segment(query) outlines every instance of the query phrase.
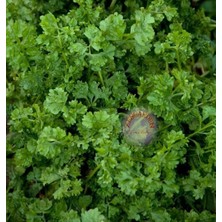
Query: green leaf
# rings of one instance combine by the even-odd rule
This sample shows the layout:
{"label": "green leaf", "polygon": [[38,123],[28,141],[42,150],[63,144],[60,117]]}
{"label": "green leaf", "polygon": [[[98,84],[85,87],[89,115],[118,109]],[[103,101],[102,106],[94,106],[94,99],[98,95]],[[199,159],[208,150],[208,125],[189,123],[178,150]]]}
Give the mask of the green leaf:
{"label": "green leaf", "polygon": [[173,19],[178,17],[177,8],[172,7],[167,3],[163,0],[155,0],[150,3],[148,7],[148,11],[151,13],[154,18],[156,23],[158,24],[163,21],[165,14],[165,16],[168,21],[172,21]]}
{"label": "green leaf", "polygon": [[88,84],[85,82],[77,81],[76,86],[75,84],[75,89],[73,93],[73,95],[76,99],[83,98],[87,98],[88,90]]}
{"label": "green leaf", "polygon": [[168,211],[164,210],[160,209],[161,210],[158,210],[151,212],[152,219],[156,222],[160,222],[165,221],[169,222],[171,221],[171,217],[170,216],[167,212]]}
{"label": "green leaf", "polygon": [[203,187],[196,189],[193,190],[193,195],[195,199],[203,199],[203,197],[205,193],[205,188]]}
{"label": "green leaf", "polygon": [[45,127],[40,134],[39,138],[37,142],[37,152],[44,156],[48,158],[52,158],[60,154],[64,148],[64,145],[63,140],[64,140],[66,136],[66,132],[60,128],[58,127],[54,128],[47,126],[49,127]]}
{"label": "green leaf", "polygon": [[204,120],[208,118],[209,117],[215,117],[216,115],[216,108],[212,106],[204,106],[203,109],[202,113],[203,119]]}
{"label": "green leaf", "polygon": [[112,130],[115,125],[118,121],[118,116],[114,114],[109,114],[105,111],[98,111],[93,114],[90,112],[87,113],[83,118],[82,123],[84,127],[89,128],[89,129],[94,128],[94,130],[96,130],[102,128],[106,128],[106,130]]}
{"label": "green leaf", "polygon": [[167,7],[163,9],[165,10],[163,11],[168,21],[171,21],[174,17],[178,17],[177,9],[172,7],[166,6]]}
{"label": "green leaf", "polygon": [[105,217],[99,212],[98,208],[94,208],[96,209],[91,209],[81,214],[81,216],[82,222],[103,222],[105,221]]}
{"label": "green leaf", "polygon": [[19,107],[21,108],[14,109],[11,114],[11,119],[9,123],[12,127],[12,130],[14,130],[20,133],[21,132],[25,131],[25,129],[29,129],[32,128],[32,124],[30,120],[32,119],[33,115],[33,109],[29,107],[30,108],[25,108]]}
{"label": "green leaf", "polygon": [[102,45],[105,40],[106,39],[102,36],[102,32],[94,25],[89,25],[86,29],[84,33],[84,35],[88,38],[90,42],[90,46],[97,51],[100,51],[98,50],[102,49]]}
{"label": "green leaf", "polygon": [[[152,44],[149,44],[154,37],[154,31],[151,24],[154,23],[154,19],[150,14],[143,10],[137,10],[135,13],[135,17],[136,23],[131,26],[131,28],[130,32],[134,37],[134,38],[136,41],[136,46],[135,44],[137,54],[139,55],[143,55],[149,51],[150,51],[151,45]],[[146,49],[142,50],[145,46]]]}
{"label": "green leaf", "polygon": [[65,197],[76,196],[80,194],[82,190],[81,183],[79,180],[73,180],[75,181],[67,180],[61,180],[59,186],[59,187],[53,194],[53,196],[54,198],[59,200]]}
{"label": "green leaf", "polygon": [[[92,128],[94,126],[98,124],[98,125],[103,124],[101,125],[106,124],[104,125],[108,124],[108,119],[111,117],[106,113],[108,112],[102,111],[98,112],[96,112],[94,116],[92,113],[88,113],[88,115],[84,116],[83,121],[83,125],[88,128]],[[97,122],[98,121],[100,122]]]}
{"label": "green leaf", "polygon": [[92,200],[92,197],[93,196],[85,195],[80,197],[78,202],[79,202],[80,209],[81,208],[85,209],[91,204]]}
{"label": "green leaf", "polygon": [[133,196],[134,195],[138,188],[138,180],[131,175],[130,172],[124,171],[120,172],[117,176],[116,174],[116,179],[121,190],[123,192],[127,195]]}
{"label": "green leaf", "polygon": [[[111,91],[113,96],[116,100],[120,100],[124,101],[127,96],[127,84],[128,82],[126,77],[124,73],[120,72],[116,72],[106,81],[106,85],[111,88]],[[121,91],[119,90],[121,87]]]}
{"label": "green leaf", "polygon": [[103,46],[103,51],[99,53],[90,54],[89,56],[89,60],[90,66],[92,70],[98,72],[102,70],[101,68],[105,66],[108,62],[108,61],[112,61],[114,59],[115,51],[115,47],[111,44],[107,44]]}
{"label": "green leaf", "polygon": [[32,165],[32,155],[27,149],[23,148],[21,149],[20,149],[16,152],[15,157],[15,162],[17,166],[21,166],[28,167]]}
{"label": "green leaf", "polygon": [[99,26],[104,35],[107,40],[113,41],[117,41],[122,39],[125,31],[126,25],[124,19],[123,21],[123,16],[118,14],[119,13],[115,13],[111,15],[110,15],[104,20],[100,22],[100,26]]}
{"label": "green leaf", "polygon": [[[61,179],[61,175],[56,171],[55,170],[53,167],[47,167],[43,172],[42,170],[41,177],[42,178],[40,178],[43,184],[43,185],[50,184],[55,181]],[[66,174],[68,173],[67,171]]]}
{"label": "green leaf", "polygon": [[137,103],[138,103],[136,96],[134,94],[130,94],[130,92],[127,96],[126,100],[123,105],[122,108],[126,108],[126,109],[130,110],[136,107],[137,107]]}
{"label": "green leaf", "polygon": [[47,199],[42,200],[38,199],[36,199],[34,203],[30,205],[29,206],[30,210],[34,211],[36,213],[47,213],[50,209],[52,206],[52,201],[51,201]]}
{"label": "green leaf", "polygon": [[58,30],[58,24],[57,26],[58,19],[56,19],[54,15],[51,13],[45,15],[40,17],[41,21],[41,23],[40,24],[44,31],[45,35],[51,35],[56,34],[56,33]]}
{"label": "green leaf", "polygon": [[78,101],[77,100],[73,100],[69,102],[69,106],[64,107],[62,111],[63,111],[63,116],[64,118],[67,123],[67,124],[72,125],[76,123],[77,119],[77,117],[85,114],[87,110],[86,106],[82,105],[82,103],[78,103]]}
{"label": "green leaf", "polygon": [[147,99],[153,110],[157,116],[163,116],[164,119],[168,122],[175,124],[176,121],[175,116],[178,112],[179,111],[178,107],[174,104],[171,98],[172,98],[173,89],[174,83],[174,78],[172,77],[167,73],[163,73],[162,75],[156,75],[152,77],[153,85],[153,90],[147,95]]}
{"label": "green leaf", "polygon": [[138,221],[140,220],[140,216],[138,212],[138,210],[136,206],[130,206],[129,212],[128,217],[129,215],[129,219],[133,219],[137,221]]}
{"label": "green leaf", "polygon": [[71,210],[64,212],[63,210],[60,214],[61,216],[61,220],[59,221],[64,222],[81,222],[78,215],[77,211],[75,211],[71,209]]}
{"label": "green leaf", "polygon": [[98,54],[94,54],[90,56],[90,60],[89,62],[92,68],[92,70],[97,72],[101,71],[101,67],[105,66],[105,65],[107,62],[108,61],[106,57],[102,55],[104,54],[100,53]]}
{"label": "green leaf", "polygon": [[87,46],[81,43],[73,43],[69,48],[70,52],[73,53],[75,52],[76,53],[79,55],[85,55],[85,54],[87,50]]}
{"label": "green leaf", "polygon": [[64,107],[68,97],[66,92],[61,88],[56,88],[54,89],[50,89],[49,92],[48,96],[47,96],[45,101],[44,104],[44,108],[53,114],[58,114],[61,110],[62,112],[63,107]]}

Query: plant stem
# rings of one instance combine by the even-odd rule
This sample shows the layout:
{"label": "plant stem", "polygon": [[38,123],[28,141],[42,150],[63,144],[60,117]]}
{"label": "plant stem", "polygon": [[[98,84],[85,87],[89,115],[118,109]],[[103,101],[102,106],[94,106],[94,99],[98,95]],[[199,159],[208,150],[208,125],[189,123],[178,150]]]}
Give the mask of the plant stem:
{"label": "plant stem", "polygon": [[101,165],[98,165],[95,169],[91,171],[87,177],[87,181],[89,181],[96,173],[99,169],[100,169]]}
{"label": "plant stem", "polygon": [[115,5],[117,1],[118,0],[112,0],[111,5],[110,3],[109,9],[113,9],[113,8]]}
{"label": "plant stem", "polygon": [[123,34],[124,40],[128,40],[133,38],[134,33],[125,33]]}
{"label": "plant stem", "polygon": [[62,51],[62,55],[64,62],[65,60],[66,66],[66,72],[68,70],[69,64],[66,56],[64,52],[62,42],[60,37],[60,33],[58,30],[58,39],[60,47]]}
{"label": "plant stem", "polygon": [[167,62],[166,63],[166,72],[169,73],[169,66]]}
{"label": "plant stem", "polygon": [[197,104],[196,107],[197,107],[207,104],[207,103],[216,101],[216,98],[213,98],[209,100],[208,101]]}
{"label": "plant stem", "polygon": [[157,131],[160,132],[170,127],[171,126],[173,125],[170,125],[172,124],[168,125],[164,127]]}
{"label": "plant stem", "polygon": [[99,71],[98,74],[102,85],[105,86],[104,83],[103,77],[101,71]]}
{"label": "plant stem", "polygon": [[210,122],[202,128],[198,130],[191,134],[187,137],[188,139],[192,137],[197,134],[198,134],[208,128],[213,126],[213,122],[215,121],[212,121]]}
{"label": "plant stem", "polygon": [[175,95],[174,93],[171,97],[171,99],[177,96],[181,96],[185,94],[183,93],[176,93]]}
{"label": "plant stem", "polygon": [[181,71],[181,64],[179,55],[178,46],[176,49],[177,62],[179,70]]}

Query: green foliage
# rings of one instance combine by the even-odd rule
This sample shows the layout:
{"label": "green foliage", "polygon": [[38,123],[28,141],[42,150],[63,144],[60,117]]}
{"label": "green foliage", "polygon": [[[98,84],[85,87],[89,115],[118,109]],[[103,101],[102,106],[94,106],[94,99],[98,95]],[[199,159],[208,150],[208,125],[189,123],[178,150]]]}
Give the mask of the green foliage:
{"label": "green foliage", "polygon": [[100,28],[103,33],[103,34],[107,40],[114,41],[122,40],[125,31],[126,25],[126,24],[123,18],[123,16],[116,13],[113,14],[109,16],[104,20],[100,22]]}
{"label": "green foliage", "polygon": [[84,222],[103,222],[105,218],[98,210],[97,208],[93,209],[92,209],[86,212],[82,213],[81,217],[81,221]]}
{"label": "green foliage", "polygon": [[44,108],[49,111],[53,114],[58,114],[63,108],[65,104],[67,99],[67,95],[65,91],[64,93],[64,90],[60,88],[57,88],[53,90],[52,89],[49,91],[49,95],[47,96],[45,101],[44,104]]}
{"label": "green foliage", "polygon": [[154,18],[148,13],[142,10],[138,10],[136,11],[135,12],[135,19],[136,23],[131,26],[130,34],[132,35],[135,40],[135,48],[137,55],[144,55],[148,52],[150,51],[151,46],[150,42],[154,37],[154,31],[151,25],[150,24],[154,23]]}
{"label": "green foliage", "polygon": [[[215,112],[215,23],[199,6],[207,7],[208,2],[192,6],[188,0],[155,0],[149,1],[137,0],[116,1],[68,0],[64,1],[8,0],[7,5],[7,179],[7,222],[38,221],[84,222],[145,221],[160,222],[165,221],[208,222],[215,221],[215,195],[216,191],[215,152],[216,131]],[[123,137],[122,128],[125,115],[134,108],[143,108],[152,112],[158,118],[158,132],[150,145],[141,147],[128,144]],[[208,14],[214,16],[213,10],[207,10]]]}

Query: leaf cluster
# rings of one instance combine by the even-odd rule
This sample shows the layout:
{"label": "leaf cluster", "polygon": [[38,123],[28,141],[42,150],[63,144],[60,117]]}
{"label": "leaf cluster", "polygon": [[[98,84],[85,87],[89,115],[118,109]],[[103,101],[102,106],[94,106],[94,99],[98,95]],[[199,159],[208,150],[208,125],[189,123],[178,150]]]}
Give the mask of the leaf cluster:
{"label": "leaf cluster", "polygon": [[[46,1],[7,0],[7,178],[7,221],[50,221],[100,222],[105,221],[150,221],[155,222],[200,221],[215,222],[215,143],[216,139],[215,132],[215,53],[214,22],[202,9],[194,8],[188,0],[154,0],[150,1],[136,0],[115,1],[101,0]],[[125,115],[133,109],[142,107],[152,112],[158,118],[158,132],[150,145],[142,147],[128,144],[125,140],[122,131]]]}

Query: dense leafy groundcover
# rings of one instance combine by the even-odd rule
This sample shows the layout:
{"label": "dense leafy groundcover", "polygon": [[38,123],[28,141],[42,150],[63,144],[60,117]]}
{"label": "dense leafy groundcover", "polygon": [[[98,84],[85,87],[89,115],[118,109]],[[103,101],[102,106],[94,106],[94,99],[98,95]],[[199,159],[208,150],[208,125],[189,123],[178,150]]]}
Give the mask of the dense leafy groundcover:
{"label": "dense leafy groundcover", "polygon": [[[124,221],[177,222],[215,222],[215,59],[215,21],[206,15],[204,10],[199,7],[198,1],[178,0],[127,0],[123,1],[95,0],[52,1],[32,0],[7,0],[7,173],[7,221],[15,222],[26,221],[38,222],[42,221],[81,222]],[[158,133],[151,144],[141,147],[130,145],[124,140],[122,132],[122,121],[127,113],[138,107],[150,110],[158,117]]]}

